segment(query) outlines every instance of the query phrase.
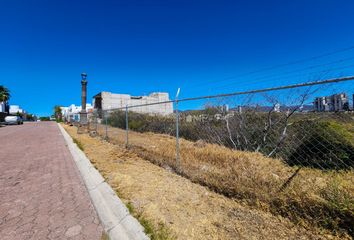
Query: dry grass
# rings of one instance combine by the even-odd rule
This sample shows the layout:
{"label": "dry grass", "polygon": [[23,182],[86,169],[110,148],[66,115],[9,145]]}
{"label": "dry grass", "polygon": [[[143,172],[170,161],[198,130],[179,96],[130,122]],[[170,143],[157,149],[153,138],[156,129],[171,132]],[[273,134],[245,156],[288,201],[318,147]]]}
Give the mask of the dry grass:
{"label": "dry grass", "polygon": [[[329,235],[320,236],[315,233],[293,224],[287,219],[243,205],[232,199],[216,193],[183,177],[149,162],[139,157],[131,151],[98,138],[92,138],[87,134],[78,135],[75,127],[64,126],[73,138],[77,138],[84,145],[85,153],[114,189],[125,203],[136,211],[157,229],[163,225],[161,237],[156,239],[283,239],[333,239],[336,237]],[[164,234],[167,228],[168,235]]]}
{"label": "dry grass", "polygon": [[109,240],[109,237],[106,232],[103,232],[101,236],[101,240]]}
{"label": "dry grass", "polygon": [[[353,235],[354,207],[354,176],[353,171],[347,172],[325,172],[315,169],[303,168],[288,182],[289,178],[296,172],[296,168],[288,166],[281,161],[268,158],[256,153],[236,151],[217,145],[189,141],[181,139],[180,143],[181,169],[180,174],[195,182],[208,187],[213,190],[226,196],[234,198],[250,206],[269,211],[275,215],[279,214],[290,219],[295,223],[311,229],[318,227],[326,229],[341,236]],[[139,156],[165,168],[177,169],[175,158],[175,138],[167,135],[151,133],[140,133],[129,131],[129,149]],[[125,130],[108,127],[108,135],[111,142],[123,146],[125,142]],[[104,126],[97,128],[100,134],[105,135]]]}

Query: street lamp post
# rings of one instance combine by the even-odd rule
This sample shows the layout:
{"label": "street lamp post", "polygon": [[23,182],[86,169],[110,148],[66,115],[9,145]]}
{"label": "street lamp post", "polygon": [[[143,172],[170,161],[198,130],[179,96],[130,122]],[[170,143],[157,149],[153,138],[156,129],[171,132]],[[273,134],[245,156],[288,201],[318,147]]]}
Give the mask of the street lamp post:
{"label": "street lamp post", "polygon": [[82,88],[81,91],[81,95],[82,105],[81,103],[82,109],[80,113],[80,124],[83,125],[87,125],[88,122],[86,109],[87,91],[87,74],[85,73],[81,73],[81,84]]}

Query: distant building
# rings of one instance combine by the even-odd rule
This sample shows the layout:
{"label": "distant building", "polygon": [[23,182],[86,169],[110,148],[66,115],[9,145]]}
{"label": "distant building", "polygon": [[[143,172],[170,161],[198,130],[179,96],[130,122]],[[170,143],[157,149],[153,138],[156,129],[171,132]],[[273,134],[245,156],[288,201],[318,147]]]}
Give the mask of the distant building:
{"label": "distant building", "polygon": [[7,106],[6,102],[0,102],[0,122],[4,122],[5,117],[7,116],[8,108],[7,109],[8,105]]}
{"label": "distant building", "polygon": [[330,96],[320,97],[315,98],[314,105],[314,110],[318,112],[328,112],[341,111],[348,110],[349,108],[349,102],[347,94],[343,93],[339,93],[341,94],[335,94]]}
{"label": "distant building", "polygon": [[6,103],[4,102],[0,102],[0,111],[1,113],[5,113],[6,111]]}
{"label": "distant building", "polygon": [[21,109],[19,105],[10,105],[9,110],[9,114],[14,115],[18,113],[23,114],[27,113],[22,109]]}
{"label": "distant building", "polygon": [[238,113],[242,113],[242,106],[237,106],[237,111]]}
{"label": "distant building", "polygon": [[[93,97],[93,103],[94,109],[100,112],[103,110],[108,110],[112,109],[123,108],[127,106],[125,105],[131,106],[138,105],[151,104],[161,102],[170,101],[168,93],[162,92],[158,92],[152,93],[147,96],[133,96],[126,94],[117,94],[109,92],[101,92]],[[173,104],[171,101],[170,103],[166,103],[151,105],[135,107],[128,110],[140,113],[154,114],[167,115],[173,113]]]}
{"label": "distant building", "polygon": [[[73,104],[69,105],[71,106],[65,107],[61,107],[61,111],[63,120],[69,122],[79,122],[80,118],[80,113],[82,109],[82,107],[81,106],[77,106]],[[86,106],[86,110],[88,113],[92,113],[93,111],[93,107],[91,104],[87,103]]]}
{"label": "distant building", "polygon": [[277,102],[274,106],[273,111],[276,112],[280,112],[281,110],[281,105],[278,103]]}

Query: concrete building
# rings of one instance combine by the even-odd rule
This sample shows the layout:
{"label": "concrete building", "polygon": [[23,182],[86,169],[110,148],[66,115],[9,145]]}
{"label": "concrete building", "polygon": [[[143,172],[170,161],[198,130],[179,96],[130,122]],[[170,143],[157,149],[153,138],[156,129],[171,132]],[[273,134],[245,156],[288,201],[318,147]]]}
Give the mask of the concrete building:
{"label": "concrete building", "polygon": [[[147,96],[133,96],[126,94],[117,94],[109,92],[101,92],[93,97],[93,103],[94,109],[100,112],[103,110],[108,110],[113,109],[122,108],[126,107],[126,105],[130,106],[148,104],[169,101],[169,94],[164,92],[158,92],[152,93]],[[153,114],[167,115],[173,113],[173,103],[164,103],[162,104],[158,104],[131,108],[128,110],[140,113]]]}
{"label": "concrete building", "polygon": [[[61,107],[62,116],[64,121],[71,122],[79,122],[80,120],[80,113],[82,109],[82,107],[81,106],[77,106],[74,104],[69,105],[71,106],[65,107]],[[88,113],[92,113],[93,111],[93,107],[91,104],[87,103],[86,106],[86,110]]]}
{"label": "concrete building", "polygon": [[335,94],[330,96],[320,97],[315,98],[314,105],[314,110],[318,112],[328,112],[341,111],[348,110],[349,108],[349,101],[348,97],[346,93],[341,93],[339,94]]}
{"label": "concrete building", "polygon": [[23,114],[27,113],[22,109],[21,109],[19,105],[10,105],[9,110],[9,114],[14,115],[18,113]]}

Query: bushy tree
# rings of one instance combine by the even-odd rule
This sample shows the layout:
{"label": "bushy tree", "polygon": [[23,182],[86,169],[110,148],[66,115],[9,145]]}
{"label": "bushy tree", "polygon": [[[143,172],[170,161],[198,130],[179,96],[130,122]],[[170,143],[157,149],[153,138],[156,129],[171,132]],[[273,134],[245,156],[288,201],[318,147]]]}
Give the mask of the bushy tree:
{"label": "bushy tree", "polygon": [[58,122],[62,121],[62,115],[61,106],[57,105],[55,105],[53,111],[54,109],[54,115],[57,121],[60,121]]}

